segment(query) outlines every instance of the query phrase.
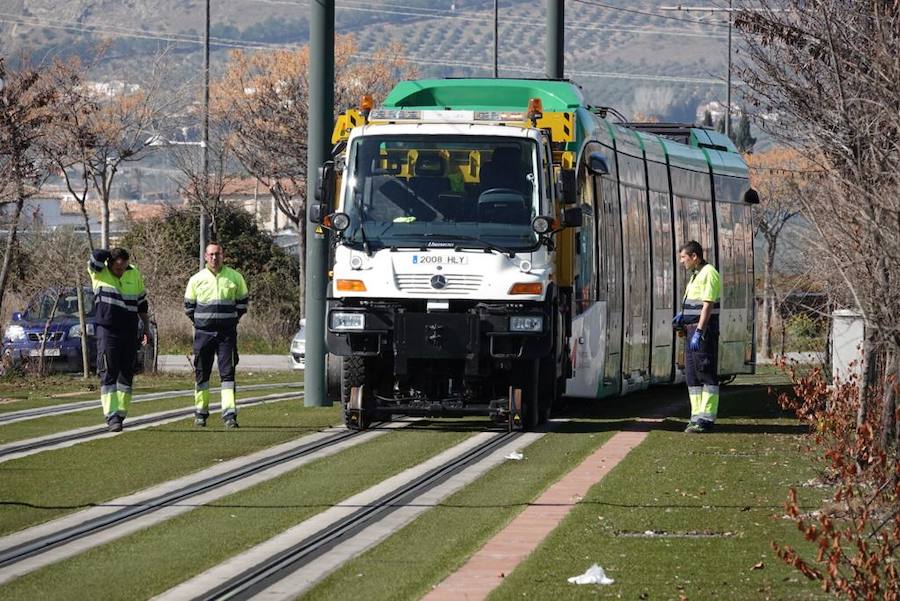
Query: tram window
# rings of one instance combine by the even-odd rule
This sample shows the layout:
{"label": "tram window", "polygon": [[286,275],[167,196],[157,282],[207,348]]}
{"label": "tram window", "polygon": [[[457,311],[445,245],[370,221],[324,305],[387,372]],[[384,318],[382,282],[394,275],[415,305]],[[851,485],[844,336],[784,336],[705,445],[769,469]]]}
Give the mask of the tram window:
{"label": "tram window", "polygon": [[582,225],[575,238],[577,257],[577,265],[574,283],[575,303],[575,314],[580,314],[587,310],[596,300],[596,286],[595,249],[596,245],[595,234],[595,217],[593,189],[590,176],[586,175],[588,170],[582,169],[579,183],[583,214],[582,219]]}

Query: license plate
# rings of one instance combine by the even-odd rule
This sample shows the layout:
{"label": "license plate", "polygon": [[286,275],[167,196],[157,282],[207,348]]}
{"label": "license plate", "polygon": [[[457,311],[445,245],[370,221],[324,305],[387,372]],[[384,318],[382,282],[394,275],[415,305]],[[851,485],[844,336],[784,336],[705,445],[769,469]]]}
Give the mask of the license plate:
{"label": "license plate", "polygon": [[468,264],[468,256],[446,255],[412,255],[412,263],[415,265],[436,265],[459,266]]}
{"label": "license plate", "polygon": [[[43,356],[60,356],[61,352],[59,348],[49,348],[44,349]],[[29,351],[29,356],[40,356],[41,354],[40,349],[33,349]]]}

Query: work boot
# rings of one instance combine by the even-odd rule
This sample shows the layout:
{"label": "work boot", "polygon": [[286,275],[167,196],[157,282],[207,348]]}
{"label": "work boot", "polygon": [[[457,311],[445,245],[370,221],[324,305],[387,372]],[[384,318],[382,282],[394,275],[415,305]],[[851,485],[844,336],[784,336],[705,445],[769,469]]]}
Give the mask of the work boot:
{"label": "work boot", "polygon": [[107,428],[109,432],[121,432],[123,429],[123,422],[124,418],[116,414],[115,414],[107,418]]}
{"label": "work boot", "polygon": [[229,415],[224,418],[224,425],[226,429],[235,429],[240,427],[238,423],[235,415]]}
{"label": "work boot", "polygon": [[194,426],[199,427],[206,427],[207,423],[206,422],[207,416],[203,415],[197,414],[194,421]]}
{"label": "work boot", "polygon": [[704,428],[698,423],[690,422],[683,432],[688,433],[701,433],[705,432]]}

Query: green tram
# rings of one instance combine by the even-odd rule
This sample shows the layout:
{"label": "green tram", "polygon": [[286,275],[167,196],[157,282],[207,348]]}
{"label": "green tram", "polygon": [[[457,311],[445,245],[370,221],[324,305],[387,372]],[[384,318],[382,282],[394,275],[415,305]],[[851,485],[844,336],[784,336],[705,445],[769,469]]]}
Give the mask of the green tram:
{"label": "green tram", "polygon": [[681,380],[682,345],[670,325],[685,286],[676,251],[686,240],[698,240],[723,277],[719,368],[722,379],[754,370],[753,253],[751,205],[758,200],[748,181],[747,166],[725,135],[684,125],[613,123],[604,109],[588,106],[579,88],[569,81],[508,79],[449,79],[400,82],[376,110],[369,101],[337,118],[334,159],[319,170],[318,202],[311,207],[311,220],[334,231],[326,333],[329,356],[329,395],[344,402],[346,424],[357,429],[396,413],[419,415],[488,415],[517,429],[529,429],[546,420],[558,395],[599,399]]}

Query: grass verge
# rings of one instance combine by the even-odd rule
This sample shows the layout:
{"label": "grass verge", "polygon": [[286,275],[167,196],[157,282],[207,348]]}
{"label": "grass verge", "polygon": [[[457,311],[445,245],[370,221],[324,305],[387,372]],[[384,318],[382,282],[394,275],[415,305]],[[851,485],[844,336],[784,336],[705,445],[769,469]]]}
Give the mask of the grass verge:
{"label": "grass verge", "polygon": [[204,429],[195,429],[190,418],[156,427],[89,442],[58,450],[45,452],[0,464],[0,535],[5,534],[194,472],[214,463],[245,455],[340,422],[340,407],[306,408],[299,401],[283,401],[247,408],[240,412],[241,429],[225,431],[217,420],[210,420],[210,426]]}
{"label": "grass verge", "polygon": [[[81,411],[21,421],[0,426],[0,445],[36,437],[58,433],[82,427],[105,425],[105,421],[99,401],[95,407]],[[194,406],[193,393],[176,397],[132,403],[126,423],[131,419],[144,415],[161,411],[190,408]],[[300,394],[297,388],[277,387],[258,390],[237,391],[238,403],[244,399],[272,394],[287,393]],[[213,392],[211,402],[219,403],[219,393]],[[287,402],[299,402],[295,400]]]}
{"label": "grass verge", "polygon": [[[54,375],[41,378],[34,376],[27,377],[7,378],[0,380],[0,413],[50,406],[84,400],[97,400],[99,405],[99,379],[95,376],[85,380],[79,376]],[[194,385],[193,373],[167,373],[159,372],[152,374],[137,374],[134,380],[134,395],[163,391],[192,389]],[[273,383],[297,383],[303,381],[303,372],[283,372],[256,372],[244,374],[238,372],[237,385]],[[215,371],[210,380],[212,386],[218,386],[219,380]]]}
{"label": "grass verge", "polygon": [[[784,600],[823,598],[819,590],[776,558],[769,545],[773,539],[796,545],[804,544],[793,523],[782,518],[788,486],[797,486],[810,507],[821,492],[801,487],[814,475],[796,445],[804,429],[781,412],[773,398],[761,387],[735,386],[724,392],[716,434],[691,436],[680,432],[684,422],[669,420],[601,481],[527,560],[516,569],[490,597],[491,601],[514,599],[775,599]],[[608,586],[568,584],[567,578],[583,572],[597,562],[616,583]]]}
{"label": "grass verge", "polygon": [[[47,601],[72,598],[72,591],[78,591],[78,598],[114,600],[147,599],[255,545],[357,493],[459,442],[471,434],[465,430],[426,430],[409,428],[392,431],[372,441],[302,467],[278,478],[155,526],[22,577],[0,588],[0,596],[7,601],[41,599]],[[122,578],[109,577],[121,572]]]}

